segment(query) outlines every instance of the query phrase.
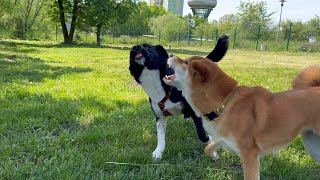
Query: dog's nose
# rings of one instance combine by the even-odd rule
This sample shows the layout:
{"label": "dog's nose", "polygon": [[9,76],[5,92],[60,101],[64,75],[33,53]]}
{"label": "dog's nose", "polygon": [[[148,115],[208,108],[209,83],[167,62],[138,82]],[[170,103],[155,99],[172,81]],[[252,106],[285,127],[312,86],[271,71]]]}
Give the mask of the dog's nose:
{"label": "dog's nose", "polygon": [[174,57],[174,54],[170,54],[170,57]]}

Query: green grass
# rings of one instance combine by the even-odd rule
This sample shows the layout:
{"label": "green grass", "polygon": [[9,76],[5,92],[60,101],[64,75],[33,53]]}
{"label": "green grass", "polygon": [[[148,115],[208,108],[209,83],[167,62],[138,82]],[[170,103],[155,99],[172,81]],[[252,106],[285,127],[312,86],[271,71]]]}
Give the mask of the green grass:
{"label": "green grass", "polygon": [[[156,145],[156,136],[155,119],[148,102],[148,98],[141,88],[130,75],[128,70],[129,60],[129,47],[112,45],[99,47],[88,45],[67,46],[50,42],[28,41],[0,40],[0,178],[5,179],[242,179],[241,164],[237,156],[225,150],[219,150],[220,160],[214,162],[205,157],[203,150],[205,146],[198,140],[194,126],[192,122],[186,122],[181,118],[169,117],[167,128],[167,144],[162,161],[152,162],[151,153]],[[320,53],[288,53],[254,52],[235,50],[231,50],[220,64],[227,73],[239,80],[241,85],[261,85],[272,91],[281,91],[289,89],[292,78],[302,67],[320,63]],[[305,152],[301,139],[297,138],[289,147],[277,154],[264,157],[261,161],[261,179],[320,179],[320,165],[312,160]],[[191,47],[187,49],[174,49],[169,51],[185,58],[191,55],[205,55],[211,50],[208,48]]]}

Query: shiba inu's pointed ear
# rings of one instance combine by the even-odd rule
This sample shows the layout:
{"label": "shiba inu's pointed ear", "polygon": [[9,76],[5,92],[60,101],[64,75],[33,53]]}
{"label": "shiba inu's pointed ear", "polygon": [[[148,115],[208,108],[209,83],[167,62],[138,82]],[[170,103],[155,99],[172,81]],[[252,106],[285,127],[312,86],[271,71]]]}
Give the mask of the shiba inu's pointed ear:
{"label": "shiba inu's pointed ear", "polygon": [[164,48],[164,47],[160,45],[156,45],[158,46],[155,46],[156,50],[160,53],[167,59],[169,58],[169,56],[167,52]]}
{"label": "shiba inu's pointed ear", "polygon": [[206,64],[199,60],[200,61],[194,60],[196,61],[191,61],[190,66],[190,70],[189,68],[190,74],[197,82],[204,82],[206,81],[209,74],[209,70],[206,65]]}
{"label": "shiba inu's pointed ear", "polygon": [[229,38],[227,35],[222,35],[224,36],[219,37],[218,41],[215,47],[212,51],[206,58],[207,58],[215,62],[218,62],[223,58],[227,51],[228,50]]}

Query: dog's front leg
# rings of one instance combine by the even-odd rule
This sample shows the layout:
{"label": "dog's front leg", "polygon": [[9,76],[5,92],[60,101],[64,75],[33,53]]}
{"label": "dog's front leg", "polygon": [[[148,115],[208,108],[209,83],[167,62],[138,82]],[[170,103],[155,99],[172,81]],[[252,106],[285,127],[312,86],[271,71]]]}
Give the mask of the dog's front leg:
{"label": "dog's front leg", "polygon": [[211,141],[206,147],[204,151],[206,156],[210,157],[213,160],[218,160],[219,158],[218,153],[215,151],[218,150],[219,146],[219,144],[214,141],[211,140]]}
{"label": "dog's front leg", "polygon": [[157,135],[157,139],[158,143],[156,149],[153,151],[152,156],[154,160],[162,159],[162,155],[165,148],[165,141],[166,123],[166,119],[163,117],[156,119]]}
{"label": "dog's front leg", "polygon": [[241,153],[240,155],[243,165],[244,180],[258,180],[260,179],[259,170],[259,150],[257,149],[249,149],[251,150],[246,150],[239,153]]}

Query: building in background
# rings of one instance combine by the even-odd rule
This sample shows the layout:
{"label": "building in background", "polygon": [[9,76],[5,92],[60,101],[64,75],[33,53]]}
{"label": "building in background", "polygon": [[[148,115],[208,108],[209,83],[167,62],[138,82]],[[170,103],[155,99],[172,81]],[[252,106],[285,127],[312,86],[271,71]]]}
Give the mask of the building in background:
{"label": "building in background", "polygon": [[165,9],[169,12],[170,12],[181,15],[181,16],[183,15],[184,1],[185,0],[164,0],[164,1],[163,5]]}
{"label": "building in background", "polygon": [[163,6],[163,1],[165,0],[150,0],[148,1],[150,6],[151,5]]}
{"label": "building in background", "polygon": [[163,6],[166,10],[166,11],[181,15],[181,16],[183,15],[184,1],[185,0],[147,0],[148,5],[152,5]]}

